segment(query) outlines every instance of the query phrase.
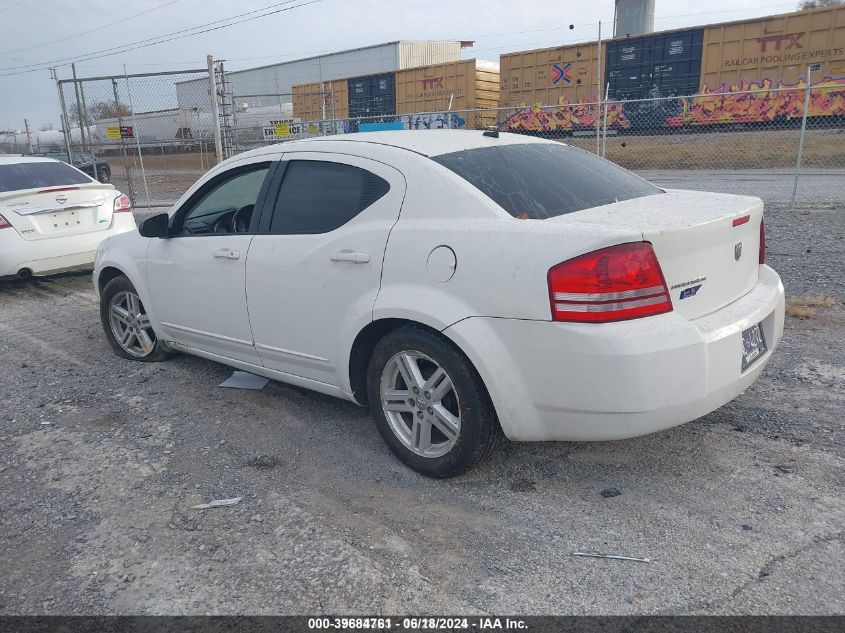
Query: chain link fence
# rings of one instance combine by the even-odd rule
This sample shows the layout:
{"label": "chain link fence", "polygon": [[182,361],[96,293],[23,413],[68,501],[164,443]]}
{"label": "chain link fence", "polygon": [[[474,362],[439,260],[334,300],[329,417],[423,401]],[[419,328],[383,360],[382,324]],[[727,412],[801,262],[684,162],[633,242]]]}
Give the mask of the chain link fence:
{"label": "chain link fence", "polygon": [[[496,129],[509,132],[559,140],[595,153],[654,180],[667,173],[736,174],[751,171],[793,180],[796,189],[800,171],[822,171],[845,176],[845,81],[804,88],[718,92],[681,97],[658,97],[640,100],[571,103],[549,106],[523,104],[519,107],[443,111],[355,118],[331,117],[344,105],[331,92],[315,95],[282,93],[232,94],[221,64],[209,64],[209,69],[58,81],[63,110],[66,147],[53,149],[89,159],[102,177],[100,163],[107,165],[109,179],[132,197],[137,207],[169,206],[216,161],[261,146],[315,136],[397,129]],[[316,120],[294,117],[294,99],[310,104]]]}
{"label": "chain link fence", "polygon": [[[62,147],[41,148],[43,153],[67,160],[101,181],[110,182],[131,197],[136,207],[153,207],[171,205],[187,188],[216,162],[215,142],[216,122],[207,68],[177,72],[140,74],[58,80],[58,87],[63,119],[64,142]],[[201,77],[206,81],[191,81]]]}

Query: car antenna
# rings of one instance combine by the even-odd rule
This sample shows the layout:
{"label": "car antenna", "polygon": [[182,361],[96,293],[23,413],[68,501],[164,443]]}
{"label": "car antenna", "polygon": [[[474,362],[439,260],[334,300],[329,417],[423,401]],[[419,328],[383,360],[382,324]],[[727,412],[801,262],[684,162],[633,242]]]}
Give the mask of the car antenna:
{"label": "car antenna", "polygon": [[483,132],[483,136],[494,138],[499,138],[499,126],[487,126]]}

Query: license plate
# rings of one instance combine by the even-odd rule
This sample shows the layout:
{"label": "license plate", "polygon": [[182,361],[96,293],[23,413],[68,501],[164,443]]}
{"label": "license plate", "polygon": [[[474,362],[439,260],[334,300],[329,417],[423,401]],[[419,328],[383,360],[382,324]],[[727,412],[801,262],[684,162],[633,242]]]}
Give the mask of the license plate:
{"label": "license plate", "polygon": [[762,327],[762,323],[759,323],[754,326],[742,332],[742,342],[743,346],[742,359],[742,371],[744,371],[767,351],[767,348]]}

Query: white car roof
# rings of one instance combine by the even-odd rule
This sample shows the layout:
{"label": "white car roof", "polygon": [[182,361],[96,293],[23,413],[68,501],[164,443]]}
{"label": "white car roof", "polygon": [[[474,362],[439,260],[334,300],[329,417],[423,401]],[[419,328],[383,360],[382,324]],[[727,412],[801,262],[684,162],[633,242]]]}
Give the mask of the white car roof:
{"label": "white car roof", "polygon": [[295,149],[301,150],[322,142],[345,142],[370,145],[377,144],[403,149],[430,157],[463,150],[504,145],[532,143],[556,143],[558,142],[518,134],[500,133],[498,138],[486,136],[480,130],[404,130],[377,132],[364,132],[324,136],[281,143],[251,151],[250,155],[260,155]]}
{"label": "white car roof", "polygon": [[0,165],[28,163],[43,162],[61,162],[54,159],[45,157],[23,156],[8,156],[0,155]]}

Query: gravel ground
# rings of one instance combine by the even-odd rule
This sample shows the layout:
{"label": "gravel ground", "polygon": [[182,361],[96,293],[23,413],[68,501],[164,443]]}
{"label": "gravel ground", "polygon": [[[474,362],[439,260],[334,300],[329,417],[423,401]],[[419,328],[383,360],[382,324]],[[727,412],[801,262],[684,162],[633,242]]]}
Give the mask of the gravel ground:
{"label": "gravel ground", "polygon": [[[364,410],[344,402],[272,382],[260,393],[218,389],[229,369],[188,355],[154,366],[123,361],[112,354],[102,334],[87,274],[0,287],[0,353],[5,371],[0,389],[0,614],[318,613],[482,612],[585,614],[769,613],[844,614],[845,434],[845,368],[841,356],[845,317],[845,233],[840,182],[820,174],[817,191],[794,213],[785,208],[789,185],[765,185],[771,263],[782,274],[789,296],[829,295],[838,303],[807,320],[787,319],[784,343],[758,383],[729,405],[691,424],[642,438],[610,443],[507,444],[492,460],[462,478],[435,482],[412,473],[391,456]],[[749,186],[742,180],[661,173],[662,184],[727,190]],[[652,563],[572,557],[576,550],[652,558]],[[208,510],[190,509],[195,503],[240,495],[239,505]],[[622,494],[606,498],[601,493],[611,487]]]}

